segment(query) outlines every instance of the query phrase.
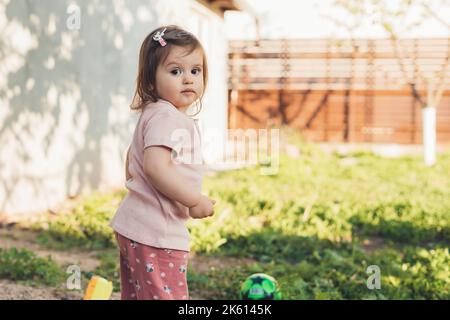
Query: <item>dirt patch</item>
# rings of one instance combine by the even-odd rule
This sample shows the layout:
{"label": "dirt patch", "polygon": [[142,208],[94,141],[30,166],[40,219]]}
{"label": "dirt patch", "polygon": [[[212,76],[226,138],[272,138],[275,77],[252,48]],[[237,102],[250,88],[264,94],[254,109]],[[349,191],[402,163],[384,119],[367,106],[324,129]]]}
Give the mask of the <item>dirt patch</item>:
{"label": "dirt patch", "polygon": [[257,261],[249,258],[220,257],[213,257],[203,256],[192,254],[189,262],[189,266],[196,272],[200,273],[204,273],[209,271],[233,268],[237,266],[247,265],[257,263]]}
{"label": "dirt patch", "polygon": [[15,248],[20,249],[27,249],[33,252],[38,256],[44,258],[50,257],[61,266],[78,265],[82,270],[93,271],[100,265],[100,261],[96,258],[96,252],[87,252],[74,249],[62,251],[56,250],[52,250],[42,247],[37,244],[37,237],[39,233],[24,229],[12,228],[13,229],[0,228],[0,248],[7,249]]}
{"label": "dirt patch", "polygon": [[[0,280],[0,299],[3,300],[59,300],[67,297],[62,297],[58,293],[56,289],[47,287],[34,287],[21,284],[8,280]],[[74,299],[78,298],[80,297],[72,295]]]}
{"label": "dirt patch", "polygon": [[362,242],[362,247],[365,252],[369,254],[370,254],[380,249],[384,246],[384,242],[383,238],[379,237],[369,237],[371,238],[364,239]]}
{"label": "dirt patch", "polygon": [[[35,287],[18,283],[8,280],[0,280],[0,300],[82,300],[85,293],[80,290],[74,290],[72,291],[50,287],[43,286]],[[112,293],[110,300],[120,300],[120,293]]]}

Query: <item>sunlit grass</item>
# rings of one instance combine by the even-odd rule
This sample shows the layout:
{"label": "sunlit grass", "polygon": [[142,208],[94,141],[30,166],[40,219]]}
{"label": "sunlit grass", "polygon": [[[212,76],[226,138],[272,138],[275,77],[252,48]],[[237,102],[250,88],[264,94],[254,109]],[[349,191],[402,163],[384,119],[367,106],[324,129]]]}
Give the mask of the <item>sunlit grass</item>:
{"label": "sunlit grass", "polygon": [[[239,282],[252,272],[266,272],[276,277],[282,286],[284,299],[450,299],[450,260],[448,250],[450,242],[450,153],[439,155],[437,165],[431,168],[425,167],[420,157],[383,158],[368,152],[356,152],[345,155],[324,153],[312,145],[303,143],[294,136],[290,141],[300,149],[300,157],[294,159],[282,153],[278,175],[262,176],[258,166],[227,172],[222,172],[204,179],[204,192],[217,201],[214,217],[206,220],[191,220],[188,224],[193,252],[219,259],[234,257],[253,259],[256,264],[219,268],[205,272],[189,270],[190,289],[207,298],[238,298]],[[40,244],[58,248],[82,247],[88,249],[115,248],[115,240],[108,224],[125,192],[110,194],[94,194],[85,198],[71,214],[64,215],[50,224],[40,237]],[[381,290],[369,290],[365,284],[369,276],[366,272],[368,265],[378,265],[381,271]],[[104,256],[103,272],[109,275],[117,274],[117,267],[110,256]],[[370,242],[378,242],[369,249]]]}

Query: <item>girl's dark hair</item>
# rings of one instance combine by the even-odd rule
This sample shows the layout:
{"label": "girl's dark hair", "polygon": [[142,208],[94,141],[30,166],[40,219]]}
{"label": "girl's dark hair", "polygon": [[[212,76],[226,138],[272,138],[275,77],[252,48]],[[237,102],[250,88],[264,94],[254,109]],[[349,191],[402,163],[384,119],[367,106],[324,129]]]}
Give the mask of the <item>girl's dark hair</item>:
{"label": "girl's dark hair", "polygon": [[[156,75],[157,67],[164,62],[173,46],[179,46],[188,48],[188,54],[197,49],[201,50],[203,58],[203,72],[204,88],[206,88],[207,78],[208,74],[207,63],[205,52],[199,40],[191,33],[182,29],[175,25],[169,25],[160,27],[150,32],[144,40],[140,49],[138,71],[136,82],[136,88],[133,100],[130,106],[131,110],[140,110],[149,102],[156,102],[159,98],[156,89]],[[163,47],[158,41],[153,40],[153,36],[158,32],[162,32],[165,28],[163,38],[167,44]],[[203,96],[202,94],[200,101]]]}

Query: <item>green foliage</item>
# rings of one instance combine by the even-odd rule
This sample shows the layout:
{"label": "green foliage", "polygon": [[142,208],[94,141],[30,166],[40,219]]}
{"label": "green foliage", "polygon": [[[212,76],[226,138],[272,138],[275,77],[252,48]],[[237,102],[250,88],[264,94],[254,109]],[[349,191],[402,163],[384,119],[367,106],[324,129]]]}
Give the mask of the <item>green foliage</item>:
{"label": "green foliage", "polygon": [[[192,220],[188,222],[192,250],[199,254],[225,260],[229,257],[253,259],[254,265],[237,265],[201,272],[189,269],[188,276],[191,290],[211,299],[236,299],[241,282],[251,273],[262,272],[274,276],[280,284],[284,299],[450,299],[449,267],[450,221],[448,214],[450,209],[450,153],[439,155],[437,165],[431,168],[424,166],[421,157],[382,158],[370,152],[355,152],[345,155],[336,153],[328,154],[296,137],[289,140],[300,148],[301,157],[293,159],[281,153],[279,172],[275,175],[261,175],[259,166],[219,173],[204,179],[204,192],[217,201],[214,217],[202,220]],[[90,196],[70,214],[62,215],[42,232],[41,243],[58,247],[115,248],[115,241],[108,223],[124,193]],[[381,273],[381,290],[369,290],[365,284],[369,276],[366,272],[369,265],[379,265]],[[119,271],[111,255],[105,259],[100,270],[111,278]]]}
{"label": "green foliage", "polygon": [[30,284],[41,284],[53,286],[58,285],[63,282],[65,275],[58,265],[49,257],[46,259],[38,257],[31,251],[24,249],[18,249],[14,248],[7,250],[0,248],[0,278],[6,278],[15,281],[19,281]]}
{"label": "green foliage", "polygon": [[[398,159],[386,159],[369,152],[355,152],[347,155],[323,153],[317,148],[299,143],[302,158],[294,159],[282,155],[279,173],[275,176],[258,175],[258,167],[221,173],[204,181],[210,197],[218,200],[217,215],[203,224],[191,224],[191,233],[195,233],[197,245],[208,242],[209,233],[197,232],[212,226],[216,238],[220,238],[222,243],[214,250],[206,250],[200,245],[194,246],[196,251],[211,254],[255,259],[261,263],[259,271],[271,274],[282,284],[283,297],[289,299],[448,299],[450,284],[448,246],[450,242],[450,221],[448,214],[450,207],[450,176],[450,154],[440,155],[438,163],[434,168],[423,167],[421,157],[402,157]],[[215,298],[236,298],[236,283],[227,283],[226,278],[243,279],[251,272],[236,269],[215,271],[208,274],[210,286],[198,285]],[[368,290],[366,283],[369,276],[365,271],[369,265],[379,265],[381,272],[381,290]],[[382,243],[370,251],[365,249],[364,242],[380,238]],[[225,295],[214,290],[218,285],[231,295]],[[196,288],[197,284],[194,280],[191,286]],[[420,261],[418,251],[424,258]]]}
{"label": "green foliage", "polygon": [[[114,234],[109,226],[109,223],[118,205],[126,193],[122,191],[111,194],[106,194],[94,193],[85,197],[74,209],[72,212],[61,215],[56,220],[49,222],[47,227],[41,233],[38,238],[39,243],[48,247],[59,249],[66,249],[74,247],[89,249],[94,249],[115,248],[115,242]],[[37,228],[44,228],[38,226]]]}
{"label": "green foliage", "polygon": [[100,276],[113,282],[113,292],[120,292],[120,279],[119,258],[119,254],[118,250],[114,249],[107,250],[99,251],[98,256],[100,260],[100,266],[92,273],[99,276]]}

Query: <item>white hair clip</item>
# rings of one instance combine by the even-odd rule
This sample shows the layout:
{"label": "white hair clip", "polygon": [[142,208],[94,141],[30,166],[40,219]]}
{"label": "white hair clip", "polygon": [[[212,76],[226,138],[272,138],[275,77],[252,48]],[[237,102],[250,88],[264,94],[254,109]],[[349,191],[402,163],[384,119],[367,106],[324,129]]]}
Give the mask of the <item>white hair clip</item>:
{"label": "white hair clip", "polygon": [[158,41],[161,45],[163,47],[167,44],[165,40],[163,39],[164,33],[166,30],[166,28],[165,27],[163,31],[159,31],[153,36],[153,40]]}

